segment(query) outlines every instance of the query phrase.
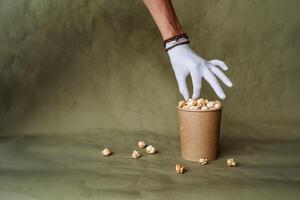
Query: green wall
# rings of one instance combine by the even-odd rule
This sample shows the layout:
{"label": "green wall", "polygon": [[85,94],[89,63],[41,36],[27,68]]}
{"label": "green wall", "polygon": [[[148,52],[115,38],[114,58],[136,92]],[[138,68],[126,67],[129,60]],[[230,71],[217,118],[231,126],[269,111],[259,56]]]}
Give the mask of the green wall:
{"label": "green wall", "polygon": [[[0,93],[1,97],[0,110],[0,135],[80,134],[95,133],[103,131],[115,131],[143,133],[151,132],[159,134],[178,134],[176,106],[180,97],[175,79],[167,56],[162,47],[160,35],[151,17],[140,0],[25,0],[0,0]],[[224,60],[230,67],[228,74],[234,82],[234,88],[225,90],[228,97],[224,103],[222,134],[232,134],[238,136],[280,137],[284,136],[300,137],[299,74],[300,36],[300,0],[264,0],[252,1],[240,0],[182,1],[178,0],[173,2],[184,29],[190,35],[192,47],[206,59],[218,58]],[[211,99],[217,98],[205,82],[202,95]]]}

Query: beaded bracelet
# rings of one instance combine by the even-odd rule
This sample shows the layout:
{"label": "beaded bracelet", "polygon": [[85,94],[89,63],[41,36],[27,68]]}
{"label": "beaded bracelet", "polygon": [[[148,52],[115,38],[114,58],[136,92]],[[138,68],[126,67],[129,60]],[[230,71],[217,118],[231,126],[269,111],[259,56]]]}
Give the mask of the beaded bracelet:
{"label": "beaded bracelet", "polygon": [[165,42],[163,43],[165,47],[166,43],[167,43],[171,41],[177,40],[181,38],[185,38],[188,39],[188,37],[186,33],[182,33],[184,34],[179,34],[181,35],[174,36],[163,41]]}
{"label": "beaded bracelet", "polygon": [[179,39],[171,41],[165,44],[165,49],[167,49],[172,46],[176,44],[189,41],[187,38],[179,38]]}
{"label": "beaded bracelet", "polygon": [[175,36],[164,41],[164,46],[166,51],[168,51],[173,48],[180,45],[189,44],[190,42],[186,33],[182,34],[177,36]]}
{"label": "beaded bracelet", "polygon": [[175,47],[181,45],[188,44],[191,42],[189,41],[184,41],[186,42],[177,43],[170,47],[165,49],[166,51],[166,52]]}

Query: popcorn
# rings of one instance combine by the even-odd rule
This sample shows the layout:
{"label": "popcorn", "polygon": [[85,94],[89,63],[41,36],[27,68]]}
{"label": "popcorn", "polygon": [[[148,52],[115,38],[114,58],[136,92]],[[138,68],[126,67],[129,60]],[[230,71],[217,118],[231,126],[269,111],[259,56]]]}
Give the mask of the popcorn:
{"label": "popcorn", "polygon": [[178,106],[178,108],[189,110],[206,111],[217,110],[222,108],[222,106],[221,102],[217,100],[215,101],[207,101],[209,100],[202,98],[200,98],[195,100],[191,99],[188,99],[188,101],[179,101]]}
{"label": "popcorn", "polygon": [[200,102],[202,103],[197,103],[197,106],[196,106],[198,110],[201,110],[202,106],[204,106],[204,103]]}
{"label": "popcorn", "polygon": [[131,155],[131,156],[133,159],[137,159],[141,157],[141,156],[138,151],[134,150]]}
{"label": "popcorn", "polygon": [[217,104],[221,105],[221,102],[218,100],[214,101],[215,104]]}
{"label": "popcorn", "polygon": [[227,161],[227,166],[230,167],[236,167],[237,165],[233,158],[228,158]]}
{"label": "popcorn", "polygon": [[181,164],[176,164],[175,168],[176,172],[176,173],[181,174],[185,173],[184,172],[184,166]]}
{"label": "popcorn", "polygon": [[197,104],[197,102],[192,99],[188,99],[187,104],[187,105],[191,107],[192,106],[196,106]]}
{"label": "popcorn", "polygon": [[143,148],[145,148],[146,144],[144,141],[139,141],[138,143],[138,147],[142,149]]}
{"label": "popcorn", "polygon": [[178,106],[180,108],[181,108],[187,103],[184,101],[179,101]]}
{"label": "popcorn", "polygon": [[197,106],[191,106],[190,109],[193,110],[197,110]]}
{"label": "popcorn", "polygon": [[106,148],[104,149],[103,149],[101,153],[102,153],[103,156],[108,156],[112,154],[111,150],[107,148]]}
{"label": "popcorn", "polygon": [[201,158],[200,157],[199,162],[201,165],[206,165],[208,163],[208,159],[206,158]]}
{"label": "popcorn", "polygon": [[150,154],[154,154],[156,151],[156,150],[152,145],[148,145],[146,148],[146,152]]}
{"label": "popcorn", "polygon": [[202,111],[206,111],[210,109],[206,106],[202,106],[201,109]]}
{"label": "popcorn", "polygon": [[205,100],[203,98],[199,98],[197,101],[198,105],[200,103],[205,103]]}
{"label": "popcorn", "polygon": [[215,103],[214,107],[217,109],[221,108],[222,106],[220,101],[215,101]]}
{"label": "popcorn", "polygon": [[209,102],[205,105],[209,108],[213,108],[215,104],[214,102]]}

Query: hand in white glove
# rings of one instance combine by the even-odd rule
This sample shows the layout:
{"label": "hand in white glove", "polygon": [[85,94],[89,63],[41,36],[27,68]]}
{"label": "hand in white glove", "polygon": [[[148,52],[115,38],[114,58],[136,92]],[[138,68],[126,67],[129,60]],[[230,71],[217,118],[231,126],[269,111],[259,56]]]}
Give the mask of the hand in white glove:
{"label": "hand in white glove", "polygon": [[191,75],[193,86],[193,93],[192,98],[195,99],[200,96],[202,78],[204,78],[211,86],[214,90],[218,97],[225,100],[225,94],[222,89],[216,77],[218,77],[227,87],[232,87],[232,83],[229,79],[220,69],[227,70],[228,68],[226,64],[222,61],[218,60],[214,60],[208,61],[202,58],[193,51],[188,44],[183,44],[185,45],[180,45],[168,50],[169,57],[178,83],[180,93],[186,101],[189,97],[189,94],[186,82],[187,75]]}

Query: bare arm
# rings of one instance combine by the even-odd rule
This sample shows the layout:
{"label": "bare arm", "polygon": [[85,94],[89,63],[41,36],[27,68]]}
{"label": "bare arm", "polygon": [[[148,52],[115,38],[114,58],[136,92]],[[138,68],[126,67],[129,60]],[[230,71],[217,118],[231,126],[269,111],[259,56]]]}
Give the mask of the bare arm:
{"label": "bare arm", "polygon": [[159,29],[164,40],[175,36],[183,33],[183,31],[179,22],[177,18],[176,14],[172,5],[171,0],[143,0],[144,3],[150,12],[155,22]]}

